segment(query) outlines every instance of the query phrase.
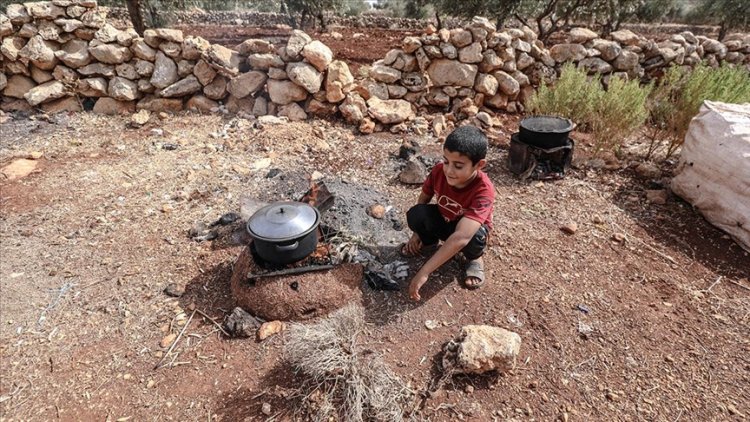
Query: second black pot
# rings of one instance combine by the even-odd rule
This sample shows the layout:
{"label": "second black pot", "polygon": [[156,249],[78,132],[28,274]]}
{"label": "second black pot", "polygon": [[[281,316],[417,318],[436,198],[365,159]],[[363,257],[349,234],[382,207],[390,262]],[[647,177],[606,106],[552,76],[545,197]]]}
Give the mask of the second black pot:
{"label": "second black pot", "polygon": [[572,121],[568,119],[554,116],[533,116],[521,120],[519,134],[520,141],[529,145],[544,149],[550,149],[567,145],[568,140],[568,136],[575,126]]}

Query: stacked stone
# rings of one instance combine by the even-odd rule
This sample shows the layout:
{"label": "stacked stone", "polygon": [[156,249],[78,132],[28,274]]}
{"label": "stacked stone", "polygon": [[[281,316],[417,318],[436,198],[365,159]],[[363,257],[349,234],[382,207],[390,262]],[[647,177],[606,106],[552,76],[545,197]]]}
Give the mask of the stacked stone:
{"label": "stacked stone", "polygon": [[184,36],[181,31],[172,29],[148,29],[142,38],[131,29],[122,32],[105,21],[107,9],[97,7],[94,0],[54,0],[52,1],[9,5],[6,14],[0,15],[2,66],[0,75],[1,107],[4,111],[28,110],[39,105],[44,111],[82,110],[81,99],[94,99],[93,111],[104,114],[129,113],[139,109],[176,112],[186,108],[203,112],[217,112],[224,106],[231,112],[244,112],[255,115],[276,114],[295,120],[307,119],[306,110],[322,114],[336,113],[335,103],[343,100],[354,80],[346,64],[334,61],[330,48],[300,31],[295,31],[286,46],[278,48],[263,40],[248,40],[238,46],[238,51],[209,43],[200,37]]}

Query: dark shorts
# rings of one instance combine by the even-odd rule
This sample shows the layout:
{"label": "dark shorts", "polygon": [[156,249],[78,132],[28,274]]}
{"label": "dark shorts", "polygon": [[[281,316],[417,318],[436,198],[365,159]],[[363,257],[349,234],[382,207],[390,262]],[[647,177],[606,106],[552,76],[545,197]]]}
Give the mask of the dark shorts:
{"label": "dark shorts", "polygon": [[[458,220],[453,222],[446,222],[444,218],[440,213],[437,204],[418,204],[411,208],[407,213],[407,222],[410,229],[419,236],[424,246],[434,245],[440,240],[445,241],[450,235],[454,233],[458,224]],[[486,247],[487,240],[489,232],[487,225],[482,224],[471,240],[461,251],[467,259],[471,260],[476,259],[482,256]]]}

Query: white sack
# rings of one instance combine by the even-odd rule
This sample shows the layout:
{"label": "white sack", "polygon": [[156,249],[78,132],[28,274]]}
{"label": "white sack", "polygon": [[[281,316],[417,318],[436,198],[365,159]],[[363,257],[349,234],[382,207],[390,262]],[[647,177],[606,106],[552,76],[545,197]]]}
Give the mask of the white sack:
{"label": "white sack", "polygon": [[708,221],[728,233],[746,250],[750,251],[750,104],[733,104],[705,101],[701,107],[699,114],[691,121],[682,150],[676,173],[671,185],[672,190],[699,210]]}

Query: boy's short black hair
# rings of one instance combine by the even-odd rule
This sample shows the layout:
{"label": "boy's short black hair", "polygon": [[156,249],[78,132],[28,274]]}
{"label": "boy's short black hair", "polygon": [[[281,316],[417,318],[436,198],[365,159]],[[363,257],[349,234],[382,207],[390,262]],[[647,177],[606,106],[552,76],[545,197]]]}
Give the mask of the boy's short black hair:
{"label": "boy's short black hair", "polygon": [[473,166],[486,157],[488,142],[487,138],[480,129],[474,126],[468,125],[457,128],[447,137],[443,147],[447,150],[453,152],[457,152],[466,156],[471,159]]}

